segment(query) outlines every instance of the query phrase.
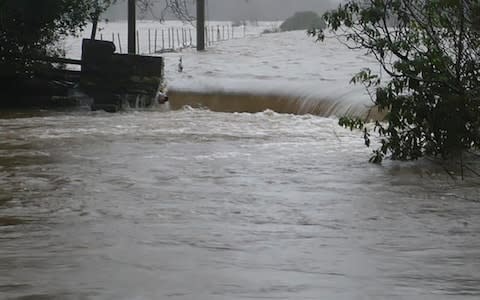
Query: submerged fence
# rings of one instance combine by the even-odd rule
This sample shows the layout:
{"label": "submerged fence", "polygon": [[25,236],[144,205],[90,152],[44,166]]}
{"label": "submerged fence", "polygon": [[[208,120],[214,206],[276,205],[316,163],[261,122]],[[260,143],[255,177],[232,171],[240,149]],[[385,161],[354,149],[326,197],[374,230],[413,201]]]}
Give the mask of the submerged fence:
{"label": "submerged fence", "polygon": [[[187,48],[196,48],[196,28],[191,26],[186,27],[173,27],[151,28],[144,28],[137,30],[136,41],[137,54],[150,54],[171,52]],[[245,25],[241,26],[223,25],[212,25],[204,27],[205,35],[205,43],[207,47],[211,47],[216,43],[233,39],[242,38],[246,36],[246,29]],[[101,40],[108,40],[114,43],[118,53],[127,53],[127,40],[124,33],[116,32],[107,33],[102,31],[99,36]]]}

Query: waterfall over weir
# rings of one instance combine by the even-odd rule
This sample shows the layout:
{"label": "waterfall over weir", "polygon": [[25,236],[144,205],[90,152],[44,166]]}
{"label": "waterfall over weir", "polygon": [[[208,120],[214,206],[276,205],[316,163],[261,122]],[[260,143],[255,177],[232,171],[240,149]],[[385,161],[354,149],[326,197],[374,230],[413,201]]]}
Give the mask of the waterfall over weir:
{"label": "waterfall over weir", "polygon": [[[247,26],[246,35],[240,38],[213,44],[203,52],[186,49],[177,52],[161,53],[165,63],[165,78],[171,109],[178,109],[185,105],[208,108],[213,111],[238,112],[256,112],[268,109],[282,113],[305,114],[340,117],[346,115],[382,119],[383,115],[370,108],[373,104],[363,87],[349,84],[350,79],[362,69],[369,68],[384,80],[388,80],[375,59],[361,50],[351,50],[330,34],[324,43],[318,43],[304,31],[297,31],[268,34],[261,33],[277,25],[267,22],[261,22],[254,26]],[[127,27],[124,22],[102,24],[108,32],[121,32]],[[153,22],[144,22],[139,25],[144,31],[150,28],[160,30],[166,29]],[[129,108],[142,107],[142,102],[136,100],[129,102]],[[142,49],[148,49],[148,39],[140,39]],[[79,57],[80,53],[68,53],[72,57]],[[70,43],[81,43],[73,38]],[[183,63],[179,72],[179,61]],[[170,22],[166,27],[176,25]]]}
{"label": "waterfall over weir", "polygon": [[352,116],[372,120],[382,120],[386,114],[378,111],[377,107],[360,102],[349,101],[344,97],[332,98],[317,96],[311,96],[275,93],[265,93],[233,92],[213,90],[214,91],[188,91],[171,89],[169,92],[170,109],[180,109],[186,105],[194,107],[201,107],[220,112],[244,112],[253,113],[271,110],[279,113],[300,114],[298,115],[309,114],[327,117],[333,117]]}

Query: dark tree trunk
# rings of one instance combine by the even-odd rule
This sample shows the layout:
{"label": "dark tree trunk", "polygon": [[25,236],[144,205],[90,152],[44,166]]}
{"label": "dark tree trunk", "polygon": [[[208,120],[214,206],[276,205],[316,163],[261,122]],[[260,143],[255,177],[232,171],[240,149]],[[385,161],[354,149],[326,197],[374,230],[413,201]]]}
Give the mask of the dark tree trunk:
{"label": "dark tree trunk", "polygon": [[201,51],[205,50],[205,29],[204,31],[205,23],[205,0],[197,0],[197,51]]}
{"label": "dark tree trunk", "polygon": [[136,52],[136,44],[135,46],[136,40],[136,0],[128,0],[128,53],[131,54],[135,54]]}
{"label": "dark tree trunk", "polygon": [[95,40],[98,26],[98,22],[99,16],[98,14],[95,14],[94,18],[92,20],[92,28],[90,40]]}

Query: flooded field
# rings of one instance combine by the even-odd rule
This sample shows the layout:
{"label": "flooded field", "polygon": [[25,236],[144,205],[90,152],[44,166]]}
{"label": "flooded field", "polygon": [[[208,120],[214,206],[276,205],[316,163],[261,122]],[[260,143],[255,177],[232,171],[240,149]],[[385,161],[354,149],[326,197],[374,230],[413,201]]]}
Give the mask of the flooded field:
{"label": "flooded field", "polygon": [[1,113],[0,118],[0,299],[333,299],[478,299],[480,295],[480,179],[469,175],[464,181],[452,179],[443,168],[433,162],[399,163],[388,161],[382,166],[368,164],[370,149],[365,148],[359,134],[338,128],[336,119],[307,115],[299,116],[268,111],[257,113],[223,113],[187,108],[175,111],[128,112],[119,114],[72,112]]}

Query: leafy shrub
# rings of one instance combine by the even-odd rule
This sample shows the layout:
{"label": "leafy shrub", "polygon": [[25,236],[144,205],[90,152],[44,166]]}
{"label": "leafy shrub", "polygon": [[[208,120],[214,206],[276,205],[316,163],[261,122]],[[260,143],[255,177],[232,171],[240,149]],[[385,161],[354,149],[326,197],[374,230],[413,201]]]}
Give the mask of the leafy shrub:
{"label": "leafy shrub", "polygon": [[280,29],[283,31],[305,30],[310,29],[325,29],[325,23],[323,19],[316,13],[311,11],[304,12],[298,12],[281,24]]}
{"label": "leafy shrub", "polygon": [[[388,77],[384,78],[368,69],[364,69],[353,78],[351,82],[365,85],[378,108],[388,112],[385,122],[376,122],[374,130],[379,135],[380,147],[374,151],[372,162],[381,162],[386,155],[399,160],[415,160],[425,155],[446,158],[459,156],[466,151],[476,151],[480,149],[480,52],[480,31],[480,6],[477,1],[411,0],[373,1],[349,0],[324,16],[329,28],[335,31],[339,31],[352,47],[362,48],[374,56]],[[365,144],[370,147],[370,132],[363,127],[363,123],[354,119],[342,118],[340,124],[347,127],[364,129]],[[395,26],[391,26],[388,21],[395,17]]]}

